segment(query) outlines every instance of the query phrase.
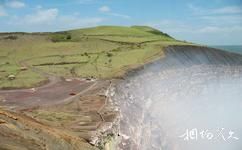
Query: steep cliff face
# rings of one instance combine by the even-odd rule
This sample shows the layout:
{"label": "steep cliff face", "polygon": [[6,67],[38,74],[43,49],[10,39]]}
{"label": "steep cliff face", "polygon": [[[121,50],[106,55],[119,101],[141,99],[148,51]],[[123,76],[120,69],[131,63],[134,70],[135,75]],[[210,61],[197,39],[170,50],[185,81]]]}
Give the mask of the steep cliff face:
{"label": "steep cliff face", "polygon": [[[186,46],[172,46],[165,49],[165,57],[127,75],[124,80],[114,87],[115,95],[111,98],[120,106],[121,112],[121,131],[122,141],[119,145],[120,149],[144,150],[148,149],[161,150],[195,150],[211,149],[230,150],[236,150],[242,147],[242,143],[233,139],[228,139],[228,135],[230,131],[235,132],[234,136],[242,137],[242,119],[237,115],[242,113],[241,105],[242,75],[242,56],[237,54],[222,51],[206,47]],[[209,140],[198,135],[196,140],[185,141],[182,136],[186,131],[191,129],[197,129],[199,133],[202,130],[209,130],[213,135],[213,139]],[[219,128],[223,128],[224,139],[219,133]]]}
{"label": "steep cliff face", "polygon": [[176,66],[188,66],[204,64],[211,65],[231,65],[233,66],[242,64],[242,56],[238,54],[228,52],[217,49],[205,47],[193,46],[170,46],[165,50],[166,58],[165,62],[169,63],[169,66],[173,65]]}

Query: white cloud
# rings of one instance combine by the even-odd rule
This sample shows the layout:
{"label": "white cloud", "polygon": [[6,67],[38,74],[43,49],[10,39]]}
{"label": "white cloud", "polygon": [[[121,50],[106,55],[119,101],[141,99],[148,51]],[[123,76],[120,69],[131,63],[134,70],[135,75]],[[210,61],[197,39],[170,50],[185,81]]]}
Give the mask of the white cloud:
{"label": "white cloud", "polygon": [[131,17],[130,16],[118,13],[112,12],[111,8],[107,6],[103,6],[98,9],[100,12],[107,14],[106,15],[114,16],[115,17],[119,17],[125,19],[130,19]]}
{"label": "white cloud", "polygon": [[159,29],[164,32],[165,32],[178,39],[190,41],[198,43],[204,43],[213,45],[228,44],[242,44],[242,6],[229,6],[210,9],[206,8],[198,7],[188,3],[188,7],[191,13],[185,19],[175,20],[163,20],[156,22],[151,22],[145,24]]}
{"label": "white cloud", "polygon": [[192,17],[194,18],[201,23],[210,26],[233,26],[242,25],[242,6],[227,6],[216,8],[209,9],[207,8],[198,7],[194,5],[190,4],[187,4],[188,8],[192,11]]}
{"label": "white cloud", "polygon": [[222,30],[218,27],[214,26],[207,26],[205,27],[204,27],[200,29],[199,28],[197,32],[202,33],[214,33]]}
{"label": "white cloud", "polygon": [[179,33],[191,31],[191,26],[189,26],[189,25],[185,23],[180,21],[170,20],[163,20],[156,22],[152,22],[144,24],[144,25],[151,26],[155,28],[161,29],[161,31],[169,33]]}
{"label": "white cloud", "polygon": [[240,6],[227,6],[218,8],[214,8],[210,9],[206,8],[198,7],[192,4],[189,4],[187,5],[190,10],[191,10],[194,15],[227,15],[238,14],[242,14],[242,7]]}
{"label": "white cloud", "polygon": [[200,11],[200,8],[199,8],[194,5],[190,3],[186,5],[188,6],[187,7],[194,12]]}
{"label": "white cloud", "polygon": [[202,33],[209,33],[207,34],[216,33],[223,33],[221,34],[228,33],[236,32],[238,33],[242,33],[242,27],[240,26],[225,27],[211,26],[205,26],[205,27],[198,29],[197,32]]}
{"label": "white cloud", "polygon": [[74,28],[78,28],[90,26],[94,26],[98,25],[105,20],[103,18],[93,17],[90,18],[86,17],[85,18],[81,17],[78,13],[74,13],[73,15],[60,15],[58,10],[57,8],[53,8],[47,9],[39,8],[33,10],[36,11],[32,14],[28,14],[24,16],[20,17],[21,16],[12,16],[9,21],[8,24],[11,28],[15,29],[20,29],[20,31],[24,30],[26,31],[33,32],[38,31],[36,32],[47,31],[53,31],[66,30]]}
{"label": "white cloud", "polygon": [[36,13],[28,15],[27,15],[24,17],[22,22],[24,23],[31,24],[46,24],[50,23],[56,19],[58,15],[58,9],[56,8],[52,8],[50,9],[38,9]]}
{"label": "white cloud", "polygon": [[62,27],[58,29],[61,30],[65,30],[73,28],[78,28],[92,26],[96,26],[100,23],[104,21],[104,20],[105,19],[96,17],[92,18],[82,18],[81,16],[77,15],[72,15],[70,16],[61,16],[56,20],[57,24],[62,24]]}
{"label": "white cloud", "polygon": [[8,15],[4,8],[1,6],[0,7],[0,17],[7,16]]}
{"label": "white cloud", "polygon": [[78,3],[81,4],[90,4],[96,0],[78,0]]}
{"label": "white cloud", "polygon": [[112,10],[107,6],[103,6],[99,8],[99,11],[102,12],[110,12]]}
{"label": "white cloud", "polygon": [[131,17],[127,15],[115,13],[109,13],[109,15],[119,17],[126,19],[130,19]]}
{"label": "white cloud", "polygon": [[43,8],[42,5],[38,5],[34,8],[38,9],[42,9]]}
{"label": "white cloud", "polygon": [[203,25],[199,24],[198,25],[194,25],[188,22],[171,20],[162,20],[158,22],[154,22],[146,23],[143,25],[148,25],[156,28],[162,31],[167,33],[172,36],[176,38],[176,39],[185,40],[198,43],[204,43],[212,45],[227,44],[242,44],[242,26],[240,25],[227,26],[215,25],[211,25],[207,24]]}
{"label": "white cloud", "polygon": [[224,7],[210,10],[210,13],[213,14],[235,14],[242,13],[242,7],[236,6],[226,6],[228,7]]}
{"label": "white cloud", "polygon": [[202,16],[198,17],[203,20],[204,20],[210,24],[223,26],[227,25],[225,26],[232,25],[240,25],[238,24],[242,25],[242,15],[214,15],[216,16],[212,15],[205,15],[207,16]]}
{"label": "white cloud", "polygon": [[237,32],[235,31],[242,33],[242,26],[237,25],[231,26],[222,26],[204,25],[205,26],[199,25],[192,25],[188,23],[178,21],[170,20],[162,20],[162,21],[154,23],[146,23],[145,25],[151,26],[159,29],[165,32],[174,34],[179,33],[216,33],[233,32]]}
{"label": "white cloud", "polygon": [[21,2],[22,1],[12,0],[8,0],[5,5],[8,7],[13,8],[21,8],[25,7],[25,3]]}

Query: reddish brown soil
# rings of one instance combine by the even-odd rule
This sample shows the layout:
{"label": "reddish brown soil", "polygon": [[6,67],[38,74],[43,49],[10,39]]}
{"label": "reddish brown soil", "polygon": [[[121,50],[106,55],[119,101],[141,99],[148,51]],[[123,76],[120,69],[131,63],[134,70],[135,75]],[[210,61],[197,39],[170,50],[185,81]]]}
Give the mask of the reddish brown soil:
{"label": "reddish brown soil", "polygon": [[[16,146],[24,148],[39,149],[44,149],[40,144],[48,144],[40,140],[35,141],[35,139],[41,138],[48,139],[53,137],[57,133],[53,132],[50,132],[49,129],[57,129],[61,134],[54,140],[62,140],[66,135],[62,134],[63,132],[69,136],[74,136],[70,139],[83,139],[90,141],[93,136],[99,134],[99,128],[101,128],[107,124],[113,122],[117,115],[117,112],[113,111],[111,105],[104,94],[111,82],[106,80],[98,81],[90,81],[74,79],[69,81],[63,80],[53,76],[49,83],[40,87],[29,89],[3,90],[0,91],[0,110],[2,114],[0,112],[0,140],[5,141],[1,144],[7,143],[7,145],[0,146],[0,148],[11,148]],[[21,140],[16,143],[9,141],[14,138],[7,136],[15,132],[15,125],[17,122],[21,126],[28,126],[28,131],[37,130],[37,129],[42,131],[38,133],[28,132],[21,128],[19,130],[14,136]],[[3,116],[7,114],[16,121],[10,121]],[[71,143],[67,142],[58,149],[63,149]],[[71,149],[81,149],[84,148],[79,146]],[[32,144],[39,145],[38,147],[31,147]],[[48,147],[54,146],[50,142]],[[23,118],[21,123],[18,118]],[[35,123],[43,125],[43,128]],[[86,145],[85,142],[80,144]],[[26,121],[26,125],[22,123]],[[12,114],[11,112],[16,112]],[[34,143],[30,143],[34,141]]]}
{"label": "reddish brown soil", "polygon": [[34,89],[16,90],[12,90],[0,91],[1,98],[0,105],[5,106],[13,106],[22,108],[31,107],[35,106],[34,107],[46,105],[50,106],[50,105],[62,102],[64,100],[70,97],[71,97],[75,96],[69,94],[74,93],[76,94],[81,92],[87,88],[94,84],[94,82],[88,82],[84,80],[83,81],[75,79],[71,81],[60,80],[59,82],[49,85],[51,86],[46,86]]}

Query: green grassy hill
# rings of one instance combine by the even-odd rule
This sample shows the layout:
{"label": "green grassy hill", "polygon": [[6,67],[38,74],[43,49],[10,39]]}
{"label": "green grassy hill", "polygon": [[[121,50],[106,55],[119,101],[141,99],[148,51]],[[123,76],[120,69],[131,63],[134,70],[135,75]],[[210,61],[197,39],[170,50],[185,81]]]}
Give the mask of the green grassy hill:
{"label": "green grassy hill", "polygon": [[151,36],[153,35],[149,33],[142,30],[141,30],[134,28],[130,27],[114,26],[98,26],[100,27],[89,28],[76,30],[72,30],[69,32],[74,32],[79,34],[92,35],[110,35],[127,36]]}
{"label": "green grassy hill", "polygon": [[133,68],[163,56],[163,48],[169,45],[190,44],[178,41],[166,34],[150,27],[142,26],[123,27],[119,26],[100,26],[98,27],[73,30],[61,32],[49,33],[0,33],[0,88],[26,88],[36,86],[45,82],[48,79],[42,74],[50,74],[55,76],[70,77],[82,77],[109,78],[122,76],[128,69]]}

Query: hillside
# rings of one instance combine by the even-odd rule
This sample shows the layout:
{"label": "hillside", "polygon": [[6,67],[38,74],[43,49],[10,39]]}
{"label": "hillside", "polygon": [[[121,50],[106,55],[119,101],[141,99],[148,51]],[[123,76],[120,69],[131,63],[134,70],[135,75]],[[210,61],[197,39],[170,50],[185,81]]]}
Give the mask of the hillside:
{"label": "hillside", "polygon": [[105,79],[103,78],[119,77],[128,69],[142,64],[146,62],[162,56],[162,49],[168,45],[187,44],[174,39],[168,35],[150,27],[140,26],[127,27],[115,26],[101,26],[97,27],[50,33],[0,33],[0,88],[4,89],[19,88],[25,88],[37,86],[46,83],[51,75],[69,78],[67,77],[100,78]]}
{"label": "hillside", "polygon": [[[88,150],[107,147],[114,147],[115,141],[111,141],[118,135],[119,123],[119,113],[108,99],[106,93],[111,85],[113,80],[107,80],[121,77],[129,70],[164,56],[163,50],[166,46],[173,45],[190,44],[175,40],[168,35],[150,27],[138,26],[129,27],[113,26],[101,26],[99,27],[72,30],[52,33],[0,33],[0,140],[0,149],[81,149]],[[92,80],[96,78],[102,80]]]}

